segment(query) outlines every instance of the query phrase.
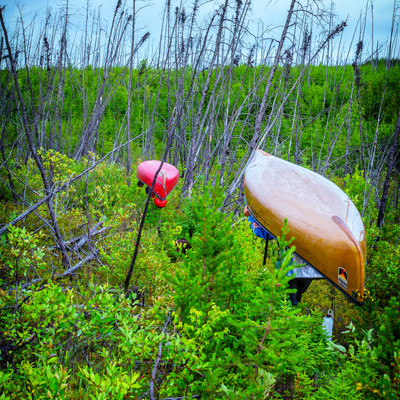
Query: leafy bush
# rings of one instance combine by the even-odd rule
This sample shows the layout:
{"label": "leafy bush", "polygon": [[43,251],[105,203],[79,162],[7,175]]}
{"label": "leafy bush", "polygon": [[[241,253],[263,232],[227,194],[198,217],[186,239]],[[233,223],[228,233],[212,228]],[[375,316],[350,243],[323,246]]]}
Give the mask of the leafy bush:
{"label": "leafy bush", "polygon": [[282,269],[257,268],[246,261],[246,253],[254,253],[252,246],[247,247],[237,238],[232,226],[232,215],[226,215],[219,210],[223,202],[223,188],[206,186],[203,194],[193,206],[194,213],[197,223],[193,238],[188,238],[191,248],[180,260],[174,275],[167,275],[174,289],[173,296],[177,311],[175,323],[181,335],[197,345],[199,361],[194,365],[197,378],[191,386],[193,393],[199,393],[206,398],[259,398],[280,390],[297,376],[302,378],[296,391],[312,392],[311,380],[315,379],[316,373],[322,374],[329,365],[330,354],[326,348],[319,317],[297,315],[299,310],[291,305],[288,299],[288,282],[287,271],[293,267],[290,263],[294,249],[284,250],[288,244],[284,238],[287,231],[283,230],[283,237],[278,241],[273,259],[282,263]]}
{"label": "leafy bush", "polygon": [[[145,306],[139,305],[133,290],[129,295],[120,289],[132,256],[145,197],[144,191],[126,182],[123,169],[104,164],[70,192],[78,200],[68,209],[68,198],[57,198],[65,213],[58,218],[62,230],[75,236],[84,233],[88,215],[92,221],[102,218],[105,234],[95,240],[100,257],[68,280],[52,280],[60,269],[60,258],[52,251],[48,236],[32,232],[40,222],[36,220],[11,228],[1,242],[0,339],[0,399],[39,398],[94,399],[139,398],[148,395],[150,388],[158,398],[198,395],[205,399],[314,398],[399,398],[399,306],[397,296],[400,286],[398,277],[399,251],[394,240],[374,240],[379,233],[374,226],[376,210],[372,194],[366,202],[364,192],[370,188],[359,169],[346,179],[346,190],[359,208],[364,207],[368,247],[367,286],[371,293],[361,310],[352,305],[340,294],[323,282],[314,282],[303,298],[303,305],[293,307],[288,298],[288,272],[293,249],[287,250],[290,234],[284,226],[280,238],[272,244],[266,266],[261,266],[265,242],[254,236],[246,220],[223,212],[224,188],[208,185],[193,191],[191,198],[179,199],[179,186],[171,194],[166,208],[158,209],[151,203],[145,225],[132,282],[146,297]],[[333,304],[335,315],[334,343],[328,345],[321,328],[322,313]],[[191,247],[186,254],[175,249],[175,241],[185,236]],[[23,283],[42,277],[36,284],[23,288]],[[73,170],[84,169],[84,165],[70,164]],[[396,222],[392,217],[391,233],[395,232]],[[346,325],[350,326],[347,333],[341,333]]]}

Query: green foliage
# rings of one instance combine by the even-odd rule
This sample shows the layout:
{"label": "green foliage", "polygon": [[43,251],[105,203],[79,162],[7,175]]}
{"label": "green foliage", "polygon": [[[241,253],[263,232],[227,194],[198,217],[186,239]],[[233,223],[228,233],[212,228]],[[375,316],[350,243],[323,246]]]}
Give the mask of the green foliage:
{"label": "green foliage", "polygon": [[363,82],[362,93],[364,114],[368,120],[376,119],[379,113],[380,104],[383,103],[383,110],[385,110],[383,117],[385,121],[390,121],[394,122],[397,118],[398,113],[399,95],[400,91],[399,70],[398,68],[388,70],[386,67],[386,60],[381,60],[378,65],[376,70],[371,69],[369,65],[362,69],[363,73]]}
{"label": "green foliage", "polygon": [[368,270],[368,288],[370,289],[372,297],[382,304],[381,306],[387,305],[392,296],[399,296],[400,290],[400,247],[394,243],[391,243],[380,239],[370,251]]}
{"label": "green foliage", "polygon": [[351,199],[362,216],[365,225],[368,230],[375,221],[376,223],[377,211],[375,203],[376,191],[369,180],[365,178],[365,171],[360,170],[357,164],[352,175],[348,174],[344,179],[344,190]]}
{"label": "green foliage", "polygon": [[[293,308],[288,298],[288,276],[292,252],[290,234],[284,225],[281,237],[271,244],[266,266],[262,266],[264,242],[254,236],[246,220],[223,212],[224,188],[208,184],[192,193],[191,198],[180,199],[180,185],[169,195],[167,207],[161,210],[150,204],[132,280],[145,294],[146,307],[140,307],[134,293],[127,297],[119,291],[131,260],[146,194],[135,185],[128,185],[124,171],[116,165],[102,164],[88,175],[87,179],[72,186],[70,192],[55,197],[62,231],[77,236],[85,233],[87,220],[102,221],[106,234],[96,241],[100,259],[69,281],[52,282],[53,274],[61,271],[60,259],[50,248],[52,243],[48,235],[32,232],[42,225],[38,217],[32,216],[21,225],[13,226],[0,242],[0,348],[7,350],[1,352],[0,395],[3,399],[36,398],[55,398],[83,399],[140,397],[148,393],[154,367],[161,345],[162,353],[155,380],[155,391],[160,398],[200,395],[205,399],[226,398],[244,399],[275,398],[398,398],[399,394],[399,272],[400,259],[395,208],[389,210],[386,230],[380,232],[375,228],[376,210],[374,189],[358,168],[344,179],[344,189],[363,213],[367,231],[368,259],[365,281],[372,297],[366,299],[362,312],[322,282],[314,282],[303,298],[303,304]],[[78,163],[52,152],[42,155],[48,172],[52,170],[54,182],[65,182],[99,156],[92,154]],[[321,328],[321,311],[330,308],[333,302],[335,314],[343,320],[335,320],[334,342],[328,346]],[[40,177],[30,161],[15,172],[30,186],[40,189]],[[186,237],[191,247],[186,254],[175,249],[175,240]],[[23,290],[23,284],[38,277],[43,279]],[[166,315],[171,315],[172,321],[164,327]],[[351,321],[349,333],[340,332]],[[18,206],[12,206],[13,214],[18,216]],[[34,201],[36,195],[32,191],[29,198]]]}
{"label": "green foliage", "polygon": [[367,331],[363,330],[358,331],[351,322],[347,331],[343,332],[347,337],[347,348],[331,342],[330,347],[336,354],[340,363],[341,370],[336,380],[316,392],[316,398],[320,399],[331,398],[329,399],[340,398],[346,391],[351,394],[351,398],[374,399],[380,398],[385,399],[397,399],[399,394],[399,364],[398,351],[400,343],[398,317],[399,303],[393,298],[389,307],[385,308],[384,313],[374,321],[369,320],[373,327]]}
{"label": "green foliage", "polygon": [[[3,388],[3,393],[11,398],[88,398],[121,399],[129,394],[140,393],[141,382],[148,386],[150,378],[147,360],[156,354],[159,337],[150,324],[140,323],[135,303],[121,295],[117,290],[104,286],[92,286],[79,288],[81,293],[64,289],[60,286],[51,284],[37,292],[33,292],[17,314],[8,313],[3,301],[1,316],[2,326],[7,326],[7,331],[3,332],[2,339],[8,343],[16,343],[0,362],[5,364],[0,379],[7,383]],[[143,364],[137,367],[134,360],[143,360]],[[77,368],[76,361],[82,365]]]}
{"label": "green foliage", "polygon": [[247,264],[246,254],[254,251],[250,248],[246,249],[236,238],[235,232],[232,228],[232,217],[219,211],[223,201],[223,188],[206,186],[203,193],[193,205],[196,230],[190,241],[191,247],[186,256],[182,257],[174,275],[169,274],[168,279],[172,282],[174,302],[177,308],[175,323],[181,336],[193,343],[198,350],[198,360],[193,366],[196,378],[191,387],[195,393],[200,393],[206,398],[259,398],[272,395],[274,386],[299,376],[298,393],[312,392],[311,380],[317,371],[322,372],[329,366],[330,353],[325,350],[325,341],[318,317],[297,315],[299,310],[293,307],[288,299],[288,280],[286,273],[294,266],[290,264],[294,248],[286,250],[288,243],[285,238],[288,232],[285,227],[275,249],[273,258],[281,268],[271,270]]}
{"label": "green foliage", "polygon": [[[235,240],[233,230],[229,227],[232,223],[232,216],[225,215],[219,210],[223,202],[223,189],[217,185],[213,188],[209,186],[204,189],[204,194],[193,208],[194,218],[197,222],[194,233],[192,238],[187,238],[192,248],[182,262],[183,266],[181,271],[174,277],[173,284],[175,291],[175,303],[180,311],[181,320],[185,321],[191,308],[196,308],[203,311],[207,310],[211,301],[224,308],[229,308],[234,305],[237,296],[242,290],[241,276],[243,272],[241,244]],[[191,287],[190,291],[185,289]]]}
{"label": "green foliage", "polygon": [[364,176],[364,172],[359,170],[358,166],[356,166],[354,173],[346,176],[344,180],[345,184],[344,190],[349,196],[363,215],[363,219],[367,234],[367,248],[366,285],[373,299],[383,307],[387,305],[389,301],[393,296],[397,296],[400,291],[400,250],[398,244],[399,230],[399,226],[395,221],[397,212],[395,208],[387,211],[385,228],[381,231],[376,227],[376,223],[378,212],[375,202],[376,195],[374,187],[371,184]]}
{"label": "green foliage", "polygon": [[[376,210],[370,185],[358,169],[345,179],[345,189],[360,210],[364,207],[370,252],[366,284],[373,298],[366,299],[362,314],[344,300],[336,305],[335,311],[354,323],[344,336],[337,325],[334,342],[328,346],[321,328],[321,315],[317,307],[326,306],[332,294],[315,282],[305,296],[305,305],[293,307],[288,298],[289,293],[287,271],[293,268],[290,232],[283,226],[281,237],[270,246],[272,252],[265,267],[261,266],[264,242],[252,234],[247,221],[222,212],[224,188],[208,184],[181,202],[178,189],[172,193],[165,210],[150,206],[132,282],[146,293],[146,308],[139,307],[134,295],[126,298],[119,290],[131,260],[145,195],[144,191],[134,185],[128,186],[122,171],[115,166],[103,165],[90,174],[86,185],[76,184],[73,194],[81,196],[75,207],[60,218],[61,225],[86,223],[86,200],[90,205],[90,218],[102,218],[108,233],[98,244],[100,261],[83,284],[74,280],[67,286],[62,283],[47,283],[52,276],[47,263],[53,259],[42,244],[46,237],[18,226],[11,228],[1,243],[1,285],[17,287],[17,291],[0,291],[0,324],[4,328],[0,335],[0,347],[9,349],[1,354],[0,395],[4,399],[31,398],[84,399],[140,397],[148,392],[161,343],[162,361],[157,369],[155,390],[160,398],[194,394],[206,399],[225,398],[245,399],[272,398],[397,398],[399,394],[399,306],[396,297],[400,286],[398,278],[399,253],[395,243],[385,240],[374,242]],[[63,171],[63,163],[56,172],[59,180],[85,166],[65,159],[68,169]],[[191,247],[186,254],[174,250],[175,239],[187,238]],[[37,276],[44,278],[38,285],[23,289],[21,285]],[[165,315],[170,313],[172,321],[164,331]],[[312,316],[305,312],[305,307],[314,307]],[[30,172],[27,179],[34,184],[35,175]],[[372,194],[365,200],[364,192]]]}
{"label": "green foliage", "polygon": [[[205,399],[330,398],[399,399],[399,316],[400,266],[397,185],[391,185],[384,229],[376,229],[376,188],[361,169],[360,145],[377,139],[376,154],[381,156],[393,132],[398,103],[398,65],[388,73],[381,62],[374,71],[369,65],[361,66],[361,119],[355,91],[352,100],[346,84],[353,81],[352,67],[312,66],[303,82],[298,107],[293,96],[284,106],[282,119],[266,139],[267,147],[287,158],[295,124],[286,116],[298,114],[301,164],[318,169],[334,144],[327,173],[334,171],[335,177],[362,213],[367,232],[366,284],[371,296],[360,311],[324,282],[315,282],[303,298],[304,306],[293,307],[288,300],[288,276],[293,251],[286,227],[274,245],[266,266],[261,266],[264,243],[253,235],[246,221],[223,212],[224,188],[200,184],[193,189],[191,198],[180,199],[181,184],[169,195],[167,208],[160,210],[151,202],[131,282],[146,294],[146,306],[140,308],[134,294],[127,297],[119,290],[129,267],[146,196],[117,163],[102,163],[85,177],[54,197],[60,228],[66,239],[86,234],[88,225],[102,220],[103,234],[95,239],[100,258],[67,281],[53,281],[62,268],[52,235],[43,233],[42,219],[32,214],[1,238],[0,246],[0,399],[39,398],[95,399],[144,398],[153,381],[158,398],[200,395]],[[75,90],[66,91],[60,127],[64,151],[39,149],[48,179],[56,189],[113,147],[118,133],[123,132],[127,95],[127,75],[116,89],[100,120],[96,151],[75,162],[71,156],[87,123],[81,110],[92,111],[104,70],[91,68],[66,72],[67,88],[73,78],[85,83],[86,98],[78,97]],[[32,159],[24,161],[7,153],[11,173],[1,169],[0,191],[3,208],[1,223],[8,222],[44,195],[41,177]],[[190,67],[170,72],[169,90],[161,86],[151,147],[157,157],[163,152],[165,125],[175,101],[179,101],[175,83],[180,76],[186,91],[192,79],[199,90],[192,96],[194,104],[209,73],[215,86],[217,71],[194,75]],[[160,73],[143,62],[138,71],[133,71],[135,84],[131,120],[131,135],[140,135],[147,122],[145,116],[154,106]],[[233,116],[254,87],[256,77],[268,72],[265,66],[250,67],[241,65],[232,69],[229,93],[218,107]],[[238,140],[252,138],[257,99],[266,87],[263,81],[257,95],[238,117],[229,151],[237,161],[225,173],[224,182],[231,180],[247,150]],[[38,108],[39,88],[48,86],[51,71],[33,69],[30,73],[33,86],[32,106]],[[328,345],[321,329],[322,311],[333,306],[335,314],[334,342]],[[17,108],[7,71],[0,71],[1,87],[8,92],[11,106]],[[4,120],[5,139],[17,139],[18,121]],[[191,247],[186,254],[175,249],[175,240],[186,237]],[[343,155],[349,145],[349,176],[341,176]],[[216,113],[215,132],[225,132],[226,116]],[[377,132],[375,122],[385,88],[383,120]],[[29,97],[25,69],[18,73],[24,96]],[[44,143],[49,144],[54,127],[44,121]],[[106,86],[106,92],[112,87],[121,69],[114,69]],[[288,83],[298,78],[300,69],[294,66],[289,72]],[[278,79],[283,70],[277,71],[272,94],[279,94]],[[24,197],[26,204],[12,197],[11,186]],[[161,347],[162,352],[155,379],[151,376]],[[138,158],[142,152],[137,142],[133,145],[132,156]],[[45,204],[36,211],[48,220],[48,211]],[[39,277],[40,281],[24,290],[23,284]],[[182,137],[187,140],[192,132],[182,130]],[[351,322],[348,333],[342,334],[342,328]],[[212,146],[221,138],[216,135],[208,145]],[[82,253],[92,250],[86,243]]]}
{"label": "green foliage", "polygon": [[[381,154],[393,133],[398,112],[400,64],[394,62],[389,70],[384,60],[373,67],[366,65],[360,65],[360,86],[356,84],[354,69],[351,65],[339,66],[316,65],[309,67],[300,83],[299,91],[295,90],[284,105],[284,117],[279,123],[279,141],[274,137],[267,138],[271,141],[271,147],[286,157],[289,150],[288,142],[293,139],[294,121],[288,119],[287,115],[294,115],[297,121],[303,121],[298,128],[300,157],[320,163],[333,147],[330,170],[335,171],[342,168],[342,158],[347,148],[347,132],[350,132],[348,163],[351,169],[361,161],[359,149],[363,137],[363,144],[372,143],[376,132],[378,146],[375,150]],[[80,136],[87,129],[105,76],[104,97],[111,96],[100,118],[95,151],[102,155],[113,148],[115,139],[125,128],[129,72],[117,67],[108,72],[101,68],[88,67],[84,69],[70,68],[65,71],[62,114],[54,116],[52,112],[41,115],[45,137],[43,142],[37,143],[37,147],[57,141],[58,151],[62,142],[63,153],[72,157]],[[190,95],[194,104],[199,99],[209,71],[194,75],[191,65],[176,71],[169,71],[168,77],[164,77],[160,87],[161,71],[142,64],[132,71],[134,86],[132,95],[130,128],[132,137],[140,135],[152,118],[153,146],[164,143],[165,123],[169,118],[169,112],[180,102],[184,101],[181,95]],[[230,68],[228,89],[224,79],[217,79],[217,69],[210,71],[211,79],[210,88],[218,93],[223,91],[215,122],[215,134],[210,145],[216,144],[222,138],[216,133],[225,131],[226,117],[223,110],[227,110],[228,116],[239,112],[237,126],[233,128],[235,137],[251,138],[257,109],[257,99],[252,99],[252,88],[257,87],[260,97],[265,89],[266,79],[259,81],[260,77],[268,73],[268,66],[262,65],[253,68],[243,65]],[[38,112],[48,110],[42,105],[44,87],[59,85],[59,75],[40,68],[30,68],[29,75],[32,88],[28,90],[27,70],[19,70],[19,79],[24,99]],[[285,97],[281,86],[286,88],[298,78],[302,67],[294,65],[286,72],[285,67],[279,67],[272,82],[271,96]],[[17,109],[18,105],[14,94],[14,84],[9,71],[3,69],[0,73],[1,86],[6,91],[11,107]],[[6,116],[5,129],[7,138],[16,139],[18,135],[18,121],[14,114]],[[46,99],[50,111],[56,108],[57,96]],[[85,95],[81,96],[80,91],[76,91],[76,82],[83,82]],[[60,118],[60,132],[56,132],[52,117]],[[34,125],[35,117],[29,107],[27,115],[28,121]],[[375,125],[382,104],[381,120],[378,132]],[[232,139],[230,151],[237,153],[236,139]],[[195,112],[187,111],[190,119],[194,118]],[[280,85],[279,80],[284,75],[285,85]],[[190,135],[190,128],[186,129],[183,135]],[[205,110],[210,97],[209,93],[206,97]],[[267,113],[271,111],[271,104],[267,103]],[[61,134],[60,140],[54,136]]]}
{"label": "green foliage", "polygon": [[[123,359],[109,362],[106,361],[102,369],[99,373],[95,372],[92,367],[86,368],[85,367],[81,368],[81,372],[87,382],[85,386],[87,385],[86,395],[90,395],[89,399],[104,400],[111,399],[120,400],[124,399],[135,394],[136,390],[142,388],[139,382],[140,373],[128,374],[124,367],[119,364]],[[106,359],[111,355],[106,351],[102,355]]]}
{"label": "green foliage", "polygon": [[47,265],[44,259],[45,255],[44,249],[40,244],[43,237],[40,233],[34,234],[29,233],[25,228],[21,228],[17,226],[10,226],[6,239],[4,236],[0,239],[0,261],[2,265],[0,276],[0,284],[13,284],[17,290],[19,284],[24,281],[32,279],[36,276],[48,273]]}
{"label": "green foliage", "polygon": [[51,356],[45,357],[41,357],[35,364],[28,361],[24,361],[20,364],[18,374],[11,369],[6,372],[0,371],[0,385],[3,389],[3,395],[0,399],[10,399],[23,398],[32,400],[35,399],[68,399],[69,385],[70,387],[69,376],[66,370],[59,364],[57,357]]}

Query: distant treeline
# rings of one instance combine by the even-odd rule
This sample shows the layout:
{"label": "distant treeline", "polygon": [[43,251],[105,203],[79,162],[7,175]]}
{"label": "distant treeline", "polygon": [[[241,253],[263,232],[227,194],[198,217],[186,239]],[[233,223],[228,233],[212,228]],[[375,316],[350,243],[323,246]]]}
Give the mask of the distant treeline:
{"label": "distant treeline", "polygon": [[[243,167],[245,153],[254,133],[255,121],[270,70],[267,66],[236,65],[216,67],[211,72],[207,69],[197,72],[190,67],[179,70],[163,70],[151,68],[144,59],[138,68],[132,69],[117,67],[107,69],[47,68],[22,69],[18,71],[18,80],[27,110],[29,124],[37,147],[60,151],[70,157],[78,158],[91,149],[102,156],[130,138],[137,138],[130,149],[139,157],[149,158],[160,156],[173,120],[176,124],[170,156],[170,161],[184,166],[189,163],[189,150],[197,140],[198,145],[195,153],[198,173],[204,173],[216,163],[224,165],[222,173],[229,181],[229,175]],[[373,173],[373,164],[381,171],[396,121],[400,99],[400,68],[397,60],[382,60],[361,65],[331,66],[322,65],[306,67],[286,65],[280,66],[275,74],[264,117],[262,131],[264,135],[258,146],[269,152],[307,166],[324,174],[345,174],[353,171],[356,165],[378,179],[379,173]],[[17,140],[19,144],[13,158],[19,164],[26,155],[25,139],[20,134],[23,129],[15,87],[10,71],[2,69],[0,84],[3,102],[2,122],[6,148]],[[113,156],[114,161],[126,162],[126,154],[123,148]],[[130,90],[130,105],[128,108],[129,86]]]}
{"label": "distant treeline", "polygon": [[[400,67],[397,61],[393,60],[389,69],[387,59],[358,66],[311,66],[304,72],[296,89],[292,91],[285,102],[272,132],[266,139],[265,147],[287,157],[292,157],[295,145],[292,140],[293,130],[297,130],[297,145],[304,160],[328,153],[333,140],[326,140],[326,135],[337,135],[337,130],[342,124],[343,135],[339,135],[334,152],[337,156],[343,155],[348,131],[350,131],[350,148],[359,149],[362,140],[365,144],[373,142],[377,123],[379,119],[378,145],[385,146],[393,131],[400,102]],[[94,111],[99,111],[95,104],[101,102],[98,126],[97,152],[103,154],[112,148],[126,125],[130,71],[120,66],[107,70],[88,67],[84,69],[68,68],[60,72],[54,68],[33,68],[29,70],[21,69],[18,73],[19,83],[28,108],[28,118],[36,137],[38,146],[46,148],[53,147],[72,155]],[[193,112],[186,108],[184,133],[186,140],[190,138],[194,110],[201,98],[203,90],[207,90],[203,110],[207,109],[210,101],[214,102],[214,131],[222,131],[228,119],[237,113],[235,132],[244,141],[250,140],[255,116],[264,91],[269,68],[264,66],[253,67],[245,65],[220,67],[195,73],[190,66],[184,71],[165,71],[147,67],[145,59],[138,68],[132,70],[130,130],[132,137],[141,135],[152,122],[152,141],[163,141],[170,111],[189,94]],[[3,69],[0,73],[0,86],[7,103],[1,118],[6,127],[6,138],[14,140],[20,132],[18,112],[19,102],[15,96],[14,85],[10,72]],[[274,76],[273,87],[266,110],[266,115],[276,113],[279,100],[286,96],[288,89],[298,80],[303,67],[283,65]],[[216,144],[220,135],[213,133],[212,140]],[[211,82],[204,88],[207,78]],[[55,128],[62,130],[55,135]]]}

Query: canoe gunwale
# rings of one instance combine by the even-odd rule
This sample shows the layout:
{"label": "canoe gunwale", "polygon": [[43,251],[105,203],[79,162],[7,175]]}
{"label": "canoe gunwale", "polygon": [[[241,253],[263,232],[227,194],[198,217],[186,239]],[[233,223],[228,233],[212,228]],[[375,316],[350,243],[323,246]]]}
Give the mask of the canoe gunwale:
{"label": "canoe gunwale", "polygon": [[[349,299],[354,303],[357,305],[362,306],[363,302],[358,301],[358,300],[342,289],[339,285],[334,282],[323,273],[316,268],[310,263],[297,253],[295,251],[294,254],[307,264],[310,266],[322,276],[322,278],[313,278],[313,280],[324,279],[334,286],[339,290]],[[276,239],[277,237],[270,232],[254,215],[251,211],[250,207],[248,207],[250,215],[252,216],[257,223],[265,229],[268,233],[269,234]]]}

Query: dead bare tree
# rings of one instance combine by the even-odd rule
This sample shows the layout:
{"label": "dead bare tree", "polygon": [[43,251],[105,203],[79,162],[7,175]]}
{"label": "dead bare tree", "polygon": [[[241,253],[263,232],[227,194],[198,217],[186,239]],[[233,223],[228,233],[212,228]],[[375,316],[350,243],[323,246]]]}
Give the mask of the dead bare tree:
{"label": "dead bare tree", "polygon": [[[195,168],[198,158],[198,153],[204,140],[204,137],[207,132],[208,126],[204,131],[204,127],[206,124],[206,120],[207,112],[202,118],[202,113],[211,83],[212,71],[218,59],[221,43],[224,21],[225,16],[227,11],[228,1],[226,0],[224,4],[221,8],[221,12],[217,35],[215,41],[215,47],[211,61],[210,60],[209,72],[207,76],[201,92],[201,96],[198,104],[193,123],[193,136],[189,146],[187,159],[185,181],[184,185],[182,189],[184,195],[187,191],[189,194],[193,186]],[[215,94],[216,84],[214,81],[211,97]],[[207,106],[210,107],[210,101]]]}
{"label": "dead bare tree", "polygon": [[92,112],[87,124],[84,126],[83,131],[75,150],[75,158],[79,159],[90,150],[95,150],[98,137],[100,119],[102,118],[105,109],[111,100],[113,94],[120,83],[125,73],[125,68],[121,72],[110,89],[108,93],[105,93],[106,85],[115,61],[128,25],[133,16],[125,17],[125,13],[120,10],[122,3],[118,2],[117,6],[114,13],[107,43],[103,71],[101,78],[101,83],[97,93]]}
{"label": "dead bare tree", "polygon": [[[360,137],[361,149],[360,147],[361,164],[364,172],[366,169],[365,154],[363,134],[362,118],[361,105],[361,95],[360,91],[361,87],[361,81],[360,70],[358,64],[358,57],[356,56],[355,62],[352,65],[354,69],[356,89],[357,89],[357,99],[358,113],[359,121]],[[360,55],[363,47],[363,42],[364,41],[360,40],[357,45],[356,55],[361,56]]]}
{"label": "dead bare tree", "polygon": [[167,141],[163,157],[158,168],[155,173],[153,179],[150,189],[147,194],[147,196],[143,211],[141,218],[140,224],[138,229],[134,252],[131,261],[124,284],[124,290],[126,294],[128,291],[130,282],[138,255],[141,237],[143,230],[144,224],[147,214],[148,209],[153,191],[158,175],[162,168],[164,164],[168,158],[172,143],[173,135],[171,130],[167,138]]}
{"label": "dead bare tree", "polygon": [[388,196],[389,189],[392,173],[395,163],[395,155],[397,150],[398,144],[398,140],[400,128],[400,108],[399,111],[394,133],[389,150],[387,166],[387,170],[383,186],[382,194],[379,207],[379,212],[377,221],[377,225],[380,229],[383,226],[384,218]]}
{"label": "dead bare tree", "polygon": [[[53,190],[50,194],[48,194],[44,197],[31,206],[21,214],[5,225],[0,229],[0,236],[7,232],[10,226],[12,226],[16,224],[25,218],[31,213],[47,202],[48,202],[50,198],[63,191],[69,188],[74,182],[78,181],[88,173],[94,169],[100,164],[109,158],[111,154],[119,150],[128,144],[123,142],[123,144],[113,149],[108,153],[98,160],[95,161],[82,172],[70,178],[69,180]],[[131,141],[136,141],[139,137],[132,138]]]}
{"label": "dead bare tree", "polygon": [[46,194],[48,197],[47,204],[52,224],[58,243],[62,257],[63,264],[66,269],[70,268],[70,262],[68,254],[65,247],[65,243],[60,231],[53,204],[53,196],[54,196],[51,184],[46,174],[46,170],[44,166],[41,158],[37,153],[32,134],[27,118],[27,113],[24,100],[20,88],[18,80],[18,75],[12,51],[8,37],[8,33],[4,23],[3,12],[4,8],[0,8],[0,22],[2,27],[9,60],[14,80],[15,87],[22,111],[22,115],[25,133],[29,146],[30,152],[40,172]]}
{"label": "dead bare tree", "polygon": [[[65,74],[70,61],[78,59],[66,34],[69,22],[68,1],[64,12],[52,20],[48,14],[35,55],[41,67],[39,98],[22,93],[32,119],[28,121],[36,147],[55,148],[67,153],[73,147],[76,160],[91,150],[104,153],[107,146],[119,147],[121,143],[127,141],[126,151],[114,152],[109,162],[120,162],[125,156],[128,175],[132,169],[130,136],[142,128],[141,145],[142,157],[149,158],[164,149],[166,138],[172,137],[169,159],[184,166],[184,195],[189,195],[200,174],[209,180],[216,164],[220,164],[219,184],[228,184],[227,201],[240,191],[243,171],[254,150],[261,147],[274,154],[293,156],[294,162],[301,162],[304,154],[310,154],[313,167],[325,175],[342,167],[349,173],[358,156],[351,147],[352,121],[357,100],[361,144],[359,156],[369,178],[382,170],[386,153],[378,160],[375,152],[380,137],[378,123],[373,143],[368,143],[363,127],[360,75],[361,56],[355,58],[353,85],[347,87],[342,63],[332,64],[335,58],[339,59],[339,48],[332,41],[344,29],[344,24],[334,26],[333,17],[329,17],[330,28],[319,43],[315,35],[322,21],[328,21],[318,8],[319,2],[292,1],[278,41],[268,39],[263,29],[249,41],[247,26],[251,1],[221,2],[221,7],[204,21],[199,21],[200,2],[195,1],[189,14],[181,3],[173,13],[170,1],[166,1],[159,44],[154,57],[143,60],[135,71],[136,53],[148,36],[137,39],[137,3],[133,0],[130,19],[120,3],[116,7],[111,26],[104,37],[99,14],[91,13],[87,4],[83,37],[81,43],[79,68],[70,68],[74,101],[82,103],[82,120],[72,128],[80,132],[73,141],[61,125],[72,121],[71,113],[65,118]],[[327,60],[323,102],[317,114],[305,113],[303,98],[311,78],[311,68],[317,57]],[[121,86],[128,91],[126,104],[116,106],[112,99]],[[303,135],[307,128],[312,132],[312,149],[305,148]],[[347,132],[346,154],[337,154],[337,149]],[[18,153],[27,157],[27,148],[25,140],[18,145]],[[30,39],[28,30],[20,36],[27,47]],[[17,124],[24,126],[23,113],[18,111]],[[321,117],[321,129],[316,129],[313,124]],[[50,171],[46,171],[50,187],[52,187]],[[366,154],[375,159],[368,164]],[[128,57],[124,60],[124,51],[129,48]],[[237,74],[241,74],[241,82],[237,83]],[[328,100],[328,92],[333,92],[332,98]],[[4,153],[3,162],[8,158]]]}
{"label": "dead bare tree", "polygon": [[[133,65],[134,49],[135,37],[136,5],[136,1],[134,0],[132,1],[133,11],[132,25],[131,40],[131,52],[129,60],[129,76],[128,91],[127,114],[127,123],[126,128],[127,136],[127,140],[129,143],[131,132],[131,113],[132,91],[132,87]],[[129,177],[131,172],[131,142],[127,146],[127,157],[126,170]],[[128,177],[129,184],[130,184],[130,178]]]}

